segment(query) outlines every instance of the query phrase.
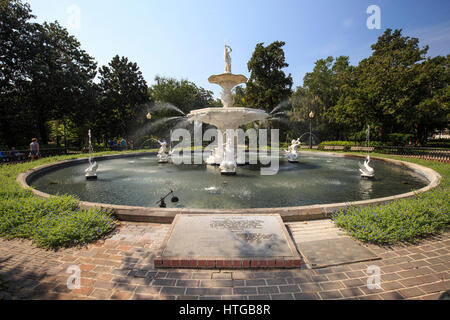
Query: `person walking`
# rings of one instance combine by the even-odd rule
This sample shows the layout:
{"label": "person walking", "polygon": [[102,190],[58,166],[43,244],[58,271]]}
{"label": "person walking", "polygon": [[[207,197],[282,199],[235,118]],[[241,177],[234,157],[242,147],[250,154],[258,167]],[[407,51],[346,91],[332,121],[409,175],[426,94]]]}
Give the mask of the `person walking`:
{"label": "person walking", "polygon": [[30,144],[30,153],[31,161],[32,161],[36,158],[37,160],[40,156],[39,151],[39,144],[36,138],[33,138],[31,143]]}

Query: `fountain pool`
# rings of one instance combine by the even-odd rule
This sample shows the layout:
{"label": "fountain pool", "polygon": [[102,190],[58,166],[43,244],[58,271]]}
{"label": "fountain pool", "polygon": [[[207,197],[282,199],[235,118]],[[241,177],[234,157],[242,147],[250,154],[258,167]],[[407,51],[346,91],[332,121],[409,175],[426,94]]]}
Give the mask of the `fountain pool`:
{"label": "fountain pool", "polygon": [[206,165],[189,165],[159,164],[157,156],[151,155],[101,161],[97,182],[86,181],[84,177],[85,164],[76,164],[47,172],[42,175],[31,176],[28,183],[37,189],[49,194],[68,194],[75,195],[83,201],[109,204],[148,207],[158,207],[156,202],[170,190],[174,190],[176,196],[181,200],[177,203],[167,203],[167,208],[189,208],[230,209],[288,207],[365,200],[402,194],[425,187],[429,182],[421,174],[409,169],[378,160],[372,160],[372,164],[378,174],[374,180],[361,179],[358,173],[358,158],[333,156],[326,153],[304,153],[300,156],[299,163],[289,163],[285,158],[280,158],[280,168],[278,174],[270,176],[262,176],[258,165],[237,166],[237,176],[221,176],[219,167]]}

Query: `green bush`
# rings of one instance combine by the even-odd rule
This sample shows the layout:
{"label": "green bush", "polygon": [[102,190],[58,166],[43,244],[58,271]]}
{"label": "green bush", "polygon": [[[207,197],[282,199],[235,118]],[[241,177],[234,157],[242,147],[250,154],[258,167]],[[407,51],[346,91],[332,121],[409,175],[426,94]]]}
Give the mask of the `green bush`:
{"label": "green bush", "polygon": [[333,214],[332,218],[337,225],[347,231],[351,236],[364,242],[380,244],[393,244],[399,242],[413,242],[417,239],[438,233],[448,228],[450,224],[450,165],[421,160],[409,159],[409,161],[427,165],[437,171],[442,175],[443,179],[440,186],[432,190],[425,193],[421,193],[410,199],[400,199],[382,205],[366,207],[350,207],[346,210],[342,210]]}
{"label": "green bush", "polygon": [[55,248],[85,244],[91,241],[98,239],[112,231],[115,227],[115,220],[110,214],[97,209],[83,210],[78,209],[78,201],[74,198],[70,196],[59,196],[53,197],[47,200],[32,196],[21,198],[10,198],[0,201],[0,236],[4,237],[8,239],[19,238],[32,239],[38,246]]}
{"label": "green bush", "polygon": [[387,144],[394,146],[401,146],[408,145],[410,140],[411,141],[412,141],[414,137],[412,134],[394,133],[388,135],[389,143]]}
{"label": "green bush", "polygon": [[[320,143],[319,146],[345,146],[351,148],[349,147],[356,146],[366,146],[366,142],[345,141],[344,141],[324,141]],[[373,146],[371,147],[378,146],[382,146],[383,144],[382,142],[376,141],[370,141],[370,142],[369,146]]]}
{"label": "green bush", "polygon": [[[82,245],[104,237],[116,228],[116,221],[110,213],[99,209],[82,210],[78,206],[78,200],[71,196],[54,196],[47,200],[35,197],[31,190],[26,190],[20,187],[16,180],[17,175],[39,165],[83,156],[64,156],[41,159],[37,161],[11,165],[0,166],[0,236],[8,239],[21,238],[33,240],[38,246],[49,248],[56,248]],[[109,152],[102,152],[95,155],[112,154]]]}
{"label": "green bush", "polygon": [[444,148],[450,148],[450,139],[436,139],[434,140],[428,140],[426,143],[426,147]]}

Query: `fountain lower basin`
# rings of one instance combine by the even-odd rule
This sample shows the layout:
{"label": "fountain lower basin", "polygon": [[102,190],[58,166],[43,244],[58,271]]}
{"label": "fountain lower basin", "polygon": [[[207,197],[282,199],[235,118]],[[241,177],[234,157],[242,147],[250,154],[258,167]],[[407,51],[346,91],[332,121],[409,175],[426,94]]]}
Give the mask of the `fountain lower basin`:
{"label": "fountain lower basin", "polygon": [[[131,155],[124,154],[112,156],[98,157],[94,160],[101,162],[101,173],[98,181],[88,182],[76,176],[82,171],[88,159],[67,161],[39,167],[19,175],[18,180],[23,187],[34,186],[32,190],[36,195],[47,198],[54,194],[62,194],[67,193],[77,195],[81,200],[80,205],[84,208],[98,207],[109,209],[121,220],[163,223],[171,223],[176,214],[228,214],[233,213],[252,214],[280,214],[284,221],[296,221],[327,218],[335,211],[350,206],[362,206],[373,205],[401,198],[412,197],[418,192],[424,192],[438,186],[441,178],[434,170],[409,162],[373,157],[374,164],[378,174],[375,180],[361,180],[356,169],[360,157],[353,155],[308,152],[302,154],[298,165],[283,163],[281,175],[271,177],[251,176],[253,171],[250,166],[239,167],[237,177],[227,177],[215,174],[218,168],[204,165],[190,166],[178,166],[158,165],[156,155],[146,153]],[[336,165],[336,161],[350,162],[353,174],[342,172],[346,182],[353,181],[357,193],[364,197],[343,197],[344,191],[342,185],[325,183],[334,190],[311,185],[311,175],[323,174],[326,180],[330,181],[331,166]],[[163,187],[164,183],[174,190],[180,201],[177,205],[163,209],[156,206],[154,201],[168,191]],[[403,184],[401,178],[395,172],[415,177],[419,185]],[[138,170],[135,174],[130,175],[136,168],[124,167],[141,163],[148,172],[144,174]],[[213,188],[215,180],[228,182],[222,190]],[[119,172],[108,164],[111,160],[118,161],[117,167],[123,167],[124,172]],[[265,188],[248,192],[241,192],[243,188],[251,190],[254,183]],[[55,175],[63,174],[56,185],[48,183],[54,180]],[[298,167],[298,176],[291,170],[285,166]],[[300,181],[304,186],[295,185],[289,188],[290,182]],[[186,174],[194,176],[196,180],[186,181]],[[206,185],[198,191],[198,183]],[[83,192],[75,192],[74,188],[82,188]],[[184,180],[184,187],[176,186]],[[270,180],[279,176],[278,182]],[[108,187],[102,191],[97,188]],[[215,205],[210,201],[218,201]],[[149,177],[143,180],[143,176]]]}
{"label": "fountain lower basin", "polygon": [[207,108],[191,111],[188,115],[188,119],[191,121],[198,121],[210,124],[216,126],[219,130],[223,131],[227,129],[236,129],[243,125],[256,121],[264,121],[269,115],[263,110],[249,108],[237,107],[232,108]]}

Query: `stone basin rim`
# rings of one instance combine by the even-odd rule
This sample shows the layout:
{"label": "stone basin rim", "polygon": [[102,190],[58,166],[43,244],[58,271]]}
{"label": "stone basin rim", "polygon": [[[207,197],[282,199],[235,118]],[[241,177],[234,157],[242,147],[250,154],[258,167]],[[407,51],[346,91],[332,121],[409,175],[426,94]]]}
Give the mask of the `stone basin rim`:
{"label": "stone basin rim", "polygon": [[[362,207],[386,203],[397,199],[408,198],[435,188],[439,185],[442,178],[440,174],[430,168],[417,164],[405,161],[385,158],[381,157],[370,157],[373,159],[383,161],[415,171],[427,179],[429,184],[423,188],[406,193],[379,198],[349,202],[310,205],[306,206],[262,208],[230,209],[206,209],[184,208],[160,208],[119,205],[81,201],[79,203],[80,208],[84,209],[95,208],[99,208],[110,210],[116,218],[123,221],[156,223],[171,224],[177,214],[279,214],[284,222],[305,221],[323,219],[329,219],[333,212],[352,206]],[[60,161],[35,167],[25,172],[19,174],[16,180],[22,188],[29,189],[37,196],[47,199],[54,196],[43,192],[30,186],[29,182],[33,177],[53,170],[87,162],[88,157],[76,159]],[[143,156],[156,155],[156,152],[141,152],[137,153],[117,154],[95,157],[96,161],[108,160]],[[325,152],[320,152],[308,151],[308,154],[325,155],[336,157],[345,157],[364,158],[365,155]]]}

